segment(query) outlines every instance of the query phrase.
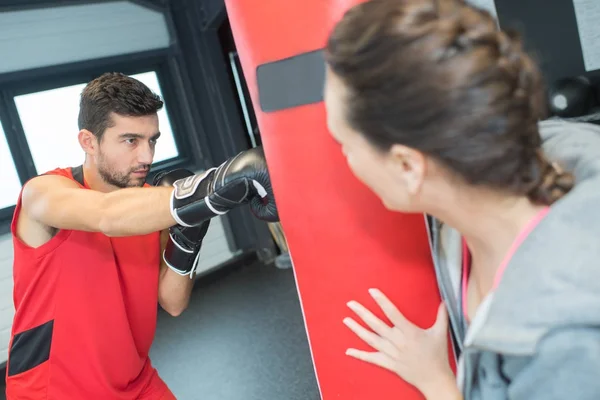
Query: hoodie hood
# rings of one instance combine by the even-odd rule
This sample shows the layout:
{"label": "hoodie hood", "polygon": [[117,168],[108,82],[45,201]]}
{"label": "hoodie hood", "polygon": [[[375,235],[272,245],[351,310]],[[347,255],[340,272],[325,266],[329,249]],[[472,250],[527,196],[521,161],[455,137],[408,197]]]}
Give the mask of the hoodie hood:
{"label": "hoodie hood", "polygon": [[551,206],[551,210],[521,244],[511,259],[496,290],[486,299],[474,321],[466,340],[468,345],[488,350],[519,355],[533,354],[540,339],[552,330],[572,326],[600,326],[600,206],[600,126],[556,120],[540,122],[540,131],[544,142],[543,148],[547,156],[575,174],[576,182],[574,187],[568,194]]}

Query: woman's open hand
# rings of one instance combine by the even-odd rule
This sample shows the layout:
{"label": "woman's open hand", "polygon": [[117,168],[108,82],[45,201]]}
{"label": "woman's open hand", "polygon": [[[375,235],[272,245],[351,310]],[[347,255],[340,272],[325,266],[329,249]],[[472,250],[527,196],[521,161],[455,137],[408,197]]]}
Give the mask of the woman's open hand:
{"label": "woman's open hand", "polygon": [[348,305],[372,331],[364,328],[351,318],[345,318],[344,323],[359,337],[377,351],[370,352],[349,348],[345,354],[363,361],[380,366],[395,373],[418,389],[429,398],[439,391],[457,394],[458,390],[454,380],[454,376],[449,364],[448,357],[447,337],[448,321],[445,305],[441,303],[436,321],[429,329],[422,329],[406,319],[387,297],[380,290],[372,289],[368,291],[394,326],[389,326],[360,304],[354,301],[349,302]]}

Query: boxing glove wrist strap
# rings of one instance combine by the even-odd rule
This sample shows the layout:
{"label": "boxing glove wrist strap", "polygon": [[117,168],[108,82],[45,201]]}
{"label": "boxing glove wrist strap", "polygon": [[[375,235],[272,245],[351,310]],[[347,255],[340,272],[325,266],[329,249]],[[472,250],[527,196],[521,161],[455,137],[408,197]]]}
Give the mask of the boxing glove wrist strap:
{"label": "boxing glove wrist strap", "polygon": [[186,178],[180,179],[173,183],[174,190],[171,196],[171,213],[176,222],[180,225],[188,227],[195,226],[203,222],[216,216],[226,214],[228,209],[220,206],[219,204],[212,204],[208,195],[210,192],[210,185],[214,178],[216,168],[212,168],[202,174],[192,175]]}
{"label": "boxing glove wrist strap", "polygon": [[174,235],[173,232],[170,232],[169,239],[163,253],[163,259],[166,265],[172,270],[178,274],[184,276],[189,275],[190,279],[193,277],[197,269],[200,255],[201,241],[193,244],[189,243],[183,243],[181,236]]}

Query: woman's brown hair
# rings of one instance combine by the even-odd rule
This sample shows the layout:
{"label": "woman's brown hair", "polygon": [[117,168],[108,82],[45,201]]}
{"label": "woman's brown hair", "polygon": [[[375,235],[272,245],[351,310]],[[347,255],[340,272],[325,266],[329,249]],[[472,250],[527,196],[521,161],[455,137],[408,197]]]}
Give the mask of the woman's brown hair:
{"label": "woman's brown hair", "polygon": [[436,159],[470,183],[527,195],[534,202],[550,205],[573,187],[573,176],[548,161],[542,153],[538,121],[546,116],[546,99],[542,76],[534,62],[523,50],[519,38],[499,30],[494,19],[486,12],[468,5],[463,0],[371,0],[352,7],[335,27],[327,43],[326,54],[327,64],[349,89],[346,114],[350,125],[379,149],[386,150],[398,143],[418,150]]}

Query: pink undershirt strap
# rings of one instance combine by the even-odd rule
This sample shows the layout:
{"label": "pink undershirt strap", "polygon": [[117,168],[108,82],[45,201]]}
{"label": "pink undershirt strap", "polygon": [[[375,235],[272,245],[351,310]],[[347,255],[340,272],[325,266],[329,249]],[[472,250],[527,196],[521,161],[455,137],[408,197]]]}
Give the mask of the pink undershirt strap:
{"label": "pink undershirt strap", "polygon": [[[498,285],[507,266],[510,260],[518,248],[536,226],[547,214],[550,210],[550,207],[546,207],[541,210],[532,218],[515,239],[501,263],[495,275],[493,285],[491,291],[495,290]],[[463,249],[462,278],[462,283],[461,287],[462,295],[462,305],[464,317],[468,322],[467,291],[467,287],[471,264],[471,256],[466,241],[463,237],[462,244]]]}

